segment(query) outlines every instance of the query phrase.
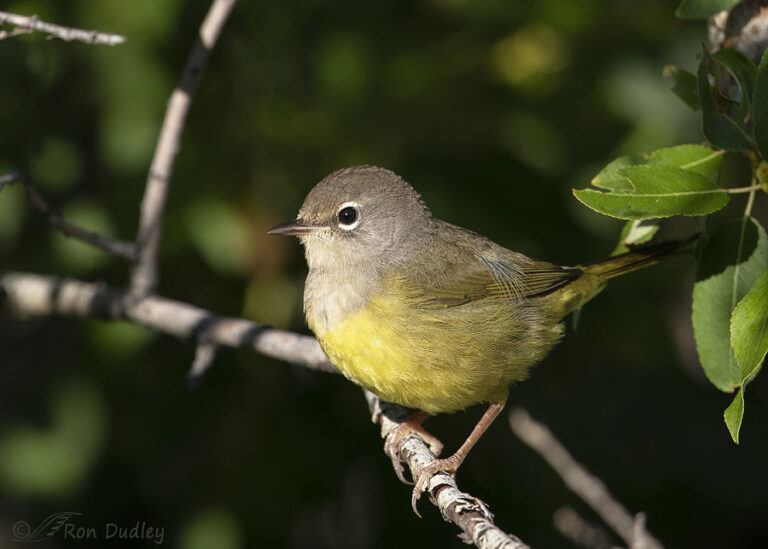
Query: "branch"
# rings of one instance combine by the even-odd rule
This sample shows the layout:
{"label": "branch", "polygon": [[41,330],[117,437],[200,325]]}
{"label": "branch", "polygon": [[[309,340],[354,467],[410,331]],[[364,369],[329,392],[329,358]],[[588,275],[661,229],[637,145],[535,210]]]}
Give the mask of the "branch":
{"label": "branch", "polygon": [[190,388],[196,388],[199,384],[203,376],[212,365],[216,355],[217,347],[214,343],[200,341],[196,348],[195,357],[188,373],[187,378]]}
{"label": "branch", "polygon": [[621,503],[614,498],[600,479],[590,473],[572,457],[546,426],[536,421],[522,408],[516,408],[509,413],[509,422],[512,430],[523,442],[540,454],[561,477],[567,486],[580,497],[633,549],[662,549],[661,543],[644,528],[644,517],[641,513],[636,517],[632,516]]}
{"label": "branch", "polygon": [[214,0],[200,28],[199,35],[191,51],[178,83],[170,97],[149,172],[144,195],[141,204],[138,234],[137,236],[138,258],[131,277],[131,293],[136,296],[144,296],[154,291],[158,281],[157,264],[157,254],[162,231],[162,221],[167,195],[169,182],[172,174],[176,155],[180,148],[181,136],[192,99],[206,67],[210,53],[218,38],[221,30],[237,0]]}
{"label": "branch", "polygon": [[31,204],[45,215],[49,223],[65,235],[84,242],[110,254],[132,261],[137,258],[135,243],[110,238],[81,228],[64,220],[58,212],[54,211],[28,178],[19,172],[13,172],[8,174],[0,176],[0,190],[6,185],[17,183],[21,183],[25,191],[27,198]]}
{"label": "branch", "polygon": [[759,64],[768,44],[768,10],[766,10],[765,0],[743,0],[728,10],[724,10],[711,17],[708,22],[708,37],[715,50],[725,47],[736,49],[752,60],[755,64]]}
{"label": "branch", "polygon": [[[183,338],[193,338],[198,342],[195,360],[191,372],[192,377],[209,366],[217,347],[249,348],[268,356],[321,371],[338,373],[321,349],[315,338],[262,326],[246,320],[222,317],[192,305],[156,296],[135,297],[124,291],[115,290],[99,284],[27,273],[0,273],[0,304],[21,318],[57,316],[87,317],[108,320],[124,319],[160,332]],[[428,487],[430,499],[439,509],[444,519],[460,527],[462,539],[470,541],[482,549],[526,549],[526,545],[514,536],[507,535],[493,523],[493,516],[485,503],[459,489],[454,478],[444,472],[433,475]],[[380,424],[382,437],[386,438],[406,416],[405,408],[383,402],[366,390],[366,397],[375,423]],[[401,441],[398,450],[412,469],[436,459],[422,439],[410,435]]]}
{"label": "branch", "polygon": [[[474,544],[481,549],[528,549],[528,546],[515,536],[506,533],[494,524],[493,515],[487,505],[479,499],[459,490],[455,478],[443,472],[433,475],[429,482],[427,490],[431,502],[437,506],[444,520],[458,526],[463,531],[458,535],[463,541]],[[407,418],[407,412],[403,407],[382,401],[374,394],[366,390],[365,394],[372,417],[372,421],[380,425],[382,438],[386,440],[399,424]],[[399,443],[398,454],[404,457],[412,473],[436,458],[427,445],[419,436],[405,436]]]}
{"label": "branch", "polygon": [[96,45],[115,45],[124,43],[127,39],[121,35],[105,33],[93,30],[85,30],[57,25],[41,21],[35,16],[23,16],[0,11],[0,25],[12,25],[16,28],[11,31],[0,31],[0,40],[19,34],[37,31],[48,34],[50,38],[57,38],[67,41],[75,40]]}
{"label": "branch", "polygon": [[553,523],[561,535],[576,545],[590,549],[608,549],[614,547],[609,538],[608,534],[601,527],[591,524],[581,517],[576,511],[569,507],[561,507],[555,511],[553,518]]}
{"label": "branch", "polygon": [[249,348],[265,355],[325,372],[336,372],[335,367],[330,363],[317,342],[313,337],[275,329],[242,319],[222,317],[211,312],[179,301],[153,296],[135,299],[127,293],[98,284],[27,273],[0,273],[0,305],[4,304],[17,317],[66,316],[87,317],[109,320],[125,319],[154,330],[181,338],[193,338],[211,345],[235,348]]}

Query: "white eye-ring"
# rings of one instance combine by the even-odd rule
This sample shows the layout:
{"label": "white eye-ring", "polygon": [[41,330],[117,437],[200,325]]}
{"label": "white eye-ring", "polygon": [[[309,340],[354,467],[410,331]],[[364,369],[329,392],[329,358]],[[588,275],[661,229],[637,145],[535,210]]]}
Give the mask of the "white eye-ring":
{"label": "white eye-ring", "polygon": [[341,229],[350,231],[356,228],[360,221],[360,210],[359,205],[355,202],[346,202],[340,206],[337,214],[338,224]]}

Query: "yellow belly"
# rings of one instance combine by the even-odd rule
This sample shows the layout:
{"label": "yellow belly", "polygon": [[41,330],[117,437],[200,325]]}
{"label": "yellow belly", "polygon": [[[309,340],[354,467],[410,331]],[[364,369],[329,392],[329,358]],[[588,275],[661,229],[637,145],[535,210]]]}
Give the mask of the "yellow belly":
{"label": "yellow belly", "polygon": [[485,401],[504,401],[509,385],[524,378],[530,365],[540,360],[559,339],[560,325],[543,326],[539,320],[535,324],[506,302],[487,303],[437,310],[415,309],[395,298],[379,297],[369,301],[365,308],[346,316],[343,321],[316,331],[312,319],[308,319],[324,350],[343,375],[386,400],[432,413],[451,412]]}

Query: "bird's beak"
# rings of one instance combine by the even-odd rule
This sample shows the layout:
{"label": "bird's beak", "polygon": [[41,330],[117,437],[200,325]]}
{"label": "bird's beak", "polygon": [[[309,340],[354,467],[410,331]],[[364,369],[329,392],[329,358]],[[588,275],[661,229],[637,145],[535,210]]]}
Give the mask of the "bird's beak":
{"label": "bird's beak", "polygon": [[273,235],[290,235],[297,236],[310,234],[320,229],[320,227],[306,225],[303,219],[299,218],[293,221],[275,226],[268,231],[268,234]]}

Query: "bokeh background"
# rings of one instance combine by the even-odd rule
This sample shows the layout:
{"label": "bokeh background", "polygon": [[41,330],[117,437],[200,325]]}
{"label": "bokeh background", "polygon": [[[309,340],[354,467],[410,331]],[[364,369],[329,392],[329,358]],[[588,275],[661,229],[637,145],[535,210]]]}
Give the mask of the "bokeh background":
{"label": "bokeh background", "polygon": [[[698,117],[670,93],[660,73],[668,62],[694,69],[705,25],[674,20],[675,1],[505,0],[436,0],[379,2],[294,0],[288,2],[242,1],[223,32],[192,108],[172,183],[162,245],[160,294],[224,313],[306,333],[300,305],[305,266],[297,242],[264,234],[270,226],[293,218],[307,190],[331,170],[361,162],[395,169],[421,191],[435,214],[530,255],[564,264],[600,258],[611,252],[621,224],[589,212],[570,195],[616,155],[702,140]],[[244,351],[223,350],[198,390],[189,390],[184,378],[193,356],[192,345],[127,324],[63,318],[20,321],[0,311],[0,547],[10,547],[11,527],[21,519],[35,525],[53,512],[80,511],[84,526],[145,523],[165,527],[164,546],[184,548],[290,547],[297,548],[461,547],[454,526],[445,525],[434,508],[422,501],[423,520],[411,513],[408,487],[397,482],[359,390],[339,376],[315,373]],[[548,424],[568,448],[633,511],[646,511],[650,530],[670,547],[765,547],[768,542],[764,497],[767,480],[768,387],[762,378],[749,386],[741,446],[732,444],[721,418],[730,398],[706,383],[695,356],[688,315],[695,262],[679,259],[616,281],[582,312],[577,327],[525,383],[514,389],[509,400]],[[129,41],[115,48],[47,40],[39,33],[0,41],[0,171],[23,169],[68,219],[109,235],[133,239],[144,182],[166,102],[209,4],[206,0],[25,0],[7,2],[2,9],[63,24],[125,34]],[[591,522],[597,519],[499,419],[459,472],[459,485],[491,504],[499,525],[537,547],[571,547],[552,527],[553,511],[570,504]],[[0,191],[0,271],[22,270],[124,285],[129,271],[125,263],[60,236],[25,202],[20,187]],[[462,441],[482,410],[431,419],[429,426],[452,449]],[[45,547],[105,546],[106,541],[69,541],[58,536]],[[670,232],[685,235],[697,229],[692,221],[669,222]]]}

